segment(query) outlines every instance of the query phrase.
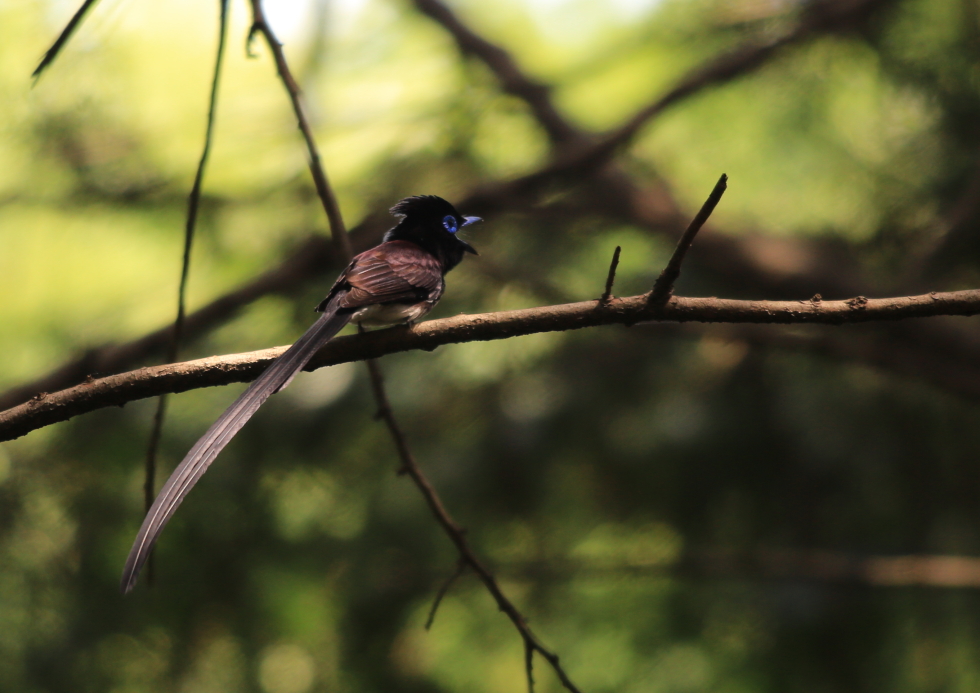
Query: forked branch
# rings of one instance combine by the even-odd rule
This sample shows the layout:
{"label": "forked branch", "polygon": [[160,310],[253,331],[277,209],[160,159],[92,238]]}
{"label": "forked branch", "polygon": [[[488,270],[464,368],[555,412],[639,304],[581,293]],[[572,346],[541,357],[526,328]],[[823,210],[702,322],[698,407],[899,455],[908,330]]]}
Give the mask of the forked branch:
{"label": "forked branch", "polygon": [[549,662],[565,688],[573,693],[580,693],[561,666],[557,655],[545,647],[529,627],[524,616],[503,593],[493,575],[476,556],[466,538],[464,529],[455,522],[432,485],[422,472],[409,448],[404,434],[393,415],[384,387],[382,374],[376,360],[367,360],[373,390],[379,407],[378,415],[385,423],[395,443],[401,462],[400,472],[407,474],[419,489],[438,523],[444,530],[458,550],[461,560],[476,573],[496,602],[500,610],[504,612],[521,635],[525,648],[529,687],[533,693],[533,680],[531,676],[531,658],[536,651]]}

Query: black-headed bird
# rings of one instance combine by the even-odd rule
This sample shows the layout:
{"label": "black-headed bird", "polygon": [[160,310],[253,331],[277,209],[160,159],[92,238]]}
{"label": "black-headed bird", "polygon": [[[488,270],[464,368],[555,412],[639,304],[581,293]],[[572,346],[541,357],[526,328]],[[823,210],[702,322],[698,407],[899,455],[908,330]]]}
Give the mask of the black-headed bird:
{"label": "black-headed bird", "polygon": [[324,300],[315,309],[323,314],[296,342],[263,372],[205,433],[176,468],[160,492],[146,516],[125,564],[121,585],[124,593],[131,590],[159,535],[182,501],[226,445],[270,396],[286,387],[307,364],[314,354],[350,322],[365,326],[385,326],[415,322],[428,313],[439,300],[445,289],[444,275],[460,263],[465,253],[477,254],[475,249],[456,235],[460,228],[481,220],[477,217],[461,216],[448,201],[436,196],[426,195],[405,198],[390,209],[401,221],[386,233],[381,244],[356,256],[338,278]]}

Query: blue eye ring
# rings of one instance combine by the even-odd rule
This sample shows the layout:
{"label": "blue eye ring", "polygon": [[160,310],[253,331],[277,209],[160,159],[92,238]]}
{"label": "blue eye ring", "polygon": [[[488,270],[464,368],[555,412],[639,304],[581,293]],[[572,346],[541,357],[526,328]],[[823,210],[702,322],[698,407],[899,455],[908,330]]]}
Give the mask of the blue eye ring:
{"label": "blue eye ring", "polygon": [[455,217],[451,215],[446,215],[442,222],[444,227],[449,233],[454,234],[458,231],[458,223]]}

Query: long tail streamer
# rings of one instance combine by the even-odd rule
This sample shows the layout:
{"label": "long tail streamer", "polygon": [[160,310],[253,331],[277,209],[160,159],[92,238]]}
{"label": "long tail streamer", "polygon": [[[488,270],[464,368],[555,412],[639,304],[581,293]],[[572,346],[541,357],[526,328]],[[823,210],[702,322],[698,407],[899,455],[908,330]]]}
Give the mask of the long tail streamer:
{"label": "long tail streamer", "polygon": [[127,594],[136,583],[138,576],[161,532],[187,494],[194,486],[222,450],[268,398],[273,394],[285,388],[306,365],[316,352],[343,328],[350,320],[350,313],[338,313],[336,306],[327,306],[323,315],[285,352],[258,378],[241,395],[208,430],[179,464],[163,487],[146,516],[125,564],[121,584],[122,591]]}

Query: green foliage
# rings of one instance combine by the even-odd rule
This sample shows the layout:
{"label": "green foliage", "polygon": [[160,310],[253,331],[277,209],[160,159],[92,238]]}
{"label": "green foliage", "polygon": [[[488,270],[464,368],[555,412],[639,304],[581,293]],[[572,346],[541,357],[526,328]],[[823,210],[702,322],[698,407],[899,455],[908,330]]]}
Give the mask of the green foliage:
{"label": "green foliage", "polygon": [[[855,554],[978,553],[977,406],[921,382],[812,353],[766,348],[743,339],[646,325],[461,345],[385,359],[391,399],[423,467],[510,595],[585,692],[969,691],[980,682],[980,596],[969,589],[888,588],[684,570],[691,552],[782,548]],[[422,629],[433,595],[455,565],[454,551],[409,481],[395,475],[396,459],[357,364],[303,376],[243,430],[170,524],[157,550],[156,586],[122,599],[116,581],[142,512],[142,466],[153,403],[90,414],[0,445],[0,691],[512,692],[525,686],[521,640],[472,575],[460,577],[444,601],[430,633]],[[218,9],[207,2],[101,2],[58,61],[32,89],[29,72],[67,17],[65,3],[0,3],[0,316],[0,389],[40,376],[86,347],[134,338],[173,319],[186,198],[202,141]],[[848,249],[878,287],[895,286],[909,260],[929,246],[975,170],[980,137],[979,28],[975,3],[958,0],[901,0],[860,29],[793,46],[752,74],[694,95],[651,123],[624,160],[645,181],[665,181],[690,214],[723,170],[733,181],[711,224],[732,234],[828,241]],[[282,36],[307,94],[325,164],[350,225],[407,194],[435,193],[454,201],[480,183],[530,172],[549,159],[549,142],[523,102],[501,93],[491,73],[472,58],[461,60],[450,36],[404,3],[331,4],[324,22],[308,18]],[[704,59],[790,26],[797,11],[788,3],[719,2],[462,3],[455,8],[474,29],[508,49],[533,77],[553,83],[556,105],[583,128],[613,128]],[[325,225],[286,99],[267,51],[246,58],[247,6],[233,3],[229,50],[190,281],[191,309],[257,275]],[[468,234],[482,254],[454,271],[438,316],[598,297],[614,246],[624,247],[616,293],[645,292],[669,253],[670,238],[581,206],[587,185],[548,199],[568,204],[494,216]],[[285,344],[305,329],[335,267],[297,296],[264,298],[183,351],[185,358]],[[236,394],[229,388],[172,396],[160,463],[168,471]],[[935,289],[980,282],[976,235],[956,233],[934,268]],[[696,243],[679,291],[738,296],[755,290],[700,268]],[[535,660],[540,692],[561,689],[544,661]]]}

